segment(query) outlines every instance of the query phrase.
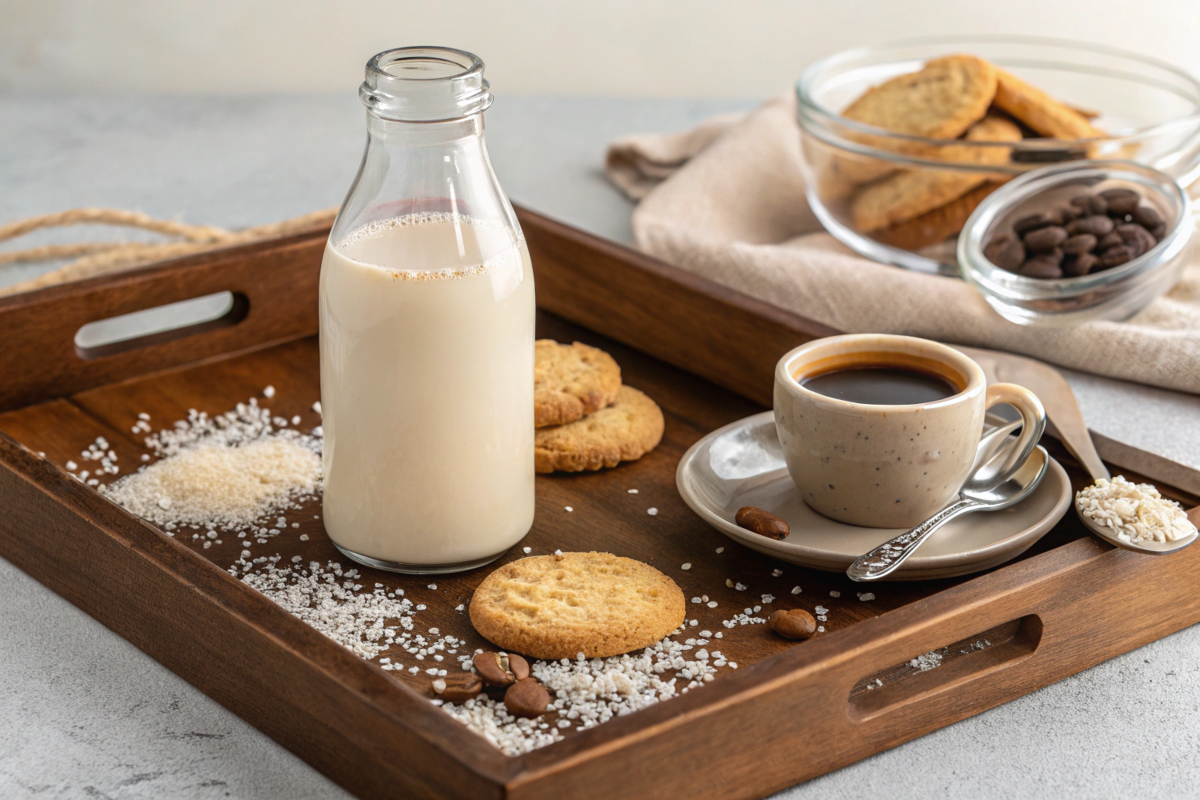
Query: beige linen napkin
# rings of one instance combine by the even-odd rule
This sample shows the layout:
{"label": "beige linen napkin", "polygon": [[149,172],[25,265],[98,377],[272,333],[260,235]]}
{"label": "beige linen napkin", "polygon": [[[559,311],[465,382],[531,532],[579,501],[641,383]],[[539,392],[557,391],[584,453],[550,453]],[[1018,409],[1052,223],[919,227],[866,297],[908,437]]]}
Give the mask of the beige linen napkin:
{"label": "beige linen napkin", "polygon": [[[1069,328],[1029,328],[1008,322],[995,313],[975,290],[957,278],[923,274],[875,263],[850,251],[822,230],[805,199],[798,130],[792,98],[774,99],[734,125],[714,126],[701,135],[641,136],[623,140],[609,149],[608,175],[622,189],[662,183],[647,193],[632,217],[637,246],[653,256],[845,332],[891,332],[1026,354],[1053,363],[1093,373],[1200,394],[1200,258],[1193,246],[1180,284],[1127,322],[1090,322]],[[636,166],[644,163],[654,167],[643,176]]]}

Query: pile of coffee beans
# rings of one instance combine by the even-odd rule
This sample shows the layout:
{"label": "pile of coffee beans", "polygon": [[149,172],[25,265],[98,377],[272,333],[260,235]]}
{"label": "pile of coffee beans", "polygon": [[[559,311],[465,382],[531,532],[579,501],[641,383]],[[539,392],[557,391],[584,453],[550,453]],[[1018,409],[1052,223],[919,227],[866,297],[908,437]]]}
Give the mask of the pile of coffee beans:
{"label": "pile of coffee beans", "polygon": [[1032,278],[1049,279],[1080,276],[1113,268],[1140,256],[1157,245],[1166,233],[1166,224],[1155,209],[1143,203],[1141,194],[1133,189],[1116,188],[1094,193],[1083,193],[1071,198],[1068,204],[1029,214],[1016,219],[1011,232],[995,236],[985,246],[984,253],[991,262],[1002,269]]}

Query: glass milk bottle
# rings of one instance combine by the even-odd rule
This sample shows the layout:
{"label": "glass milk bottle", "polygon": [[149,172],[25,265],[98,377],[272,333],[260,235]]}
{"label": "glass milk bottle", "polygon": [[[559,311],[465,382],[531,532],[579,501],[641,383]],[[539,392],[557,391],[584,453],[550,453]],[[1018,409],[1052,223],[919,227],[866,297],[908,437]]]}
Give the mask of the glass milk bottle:
{"label": "glass milk bottle", "polygon": [[494,174],[483,137],[483,113],[493,100],[478,56],[449,48],[413,47],[386,51],[369,60],[359,95],[367,108],[368,141],[362,164],[330,234],[320,274],[320,358],[324,443],[324,524],[331,539],[346,556],[372,567],[412,573],[439,573],[470,569],[494,560],[529,532],[534,515],[533,406],[535,284],[526,245],[513,211]]}

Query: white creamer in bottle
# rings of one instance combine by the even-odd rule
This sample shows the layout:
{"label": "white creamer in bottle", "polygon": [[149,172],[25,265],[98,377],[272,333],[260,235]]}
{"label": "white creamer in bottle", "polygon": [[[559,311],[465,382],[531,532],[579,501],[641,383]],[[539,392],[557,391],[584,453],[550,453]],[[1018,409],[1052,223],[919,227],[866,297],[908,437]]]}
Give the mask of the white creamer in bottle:
{"label": "white creamer in bottle", "polygon": [[369,140],[363,164],[326,245],[320,280],[320,348],[325,471],[323,517],[327,533],[345,555],[371,566],[405,572],[432,573],[469,569],[495,559],[529,532],[534,513],[533,402],[534,283],[529,257],[518,223],[491,170],[482,136],[482,111],[491,100],[479,60],[470,54],[438,48],[402,48],[372,58],[362,92],[367,105]]}

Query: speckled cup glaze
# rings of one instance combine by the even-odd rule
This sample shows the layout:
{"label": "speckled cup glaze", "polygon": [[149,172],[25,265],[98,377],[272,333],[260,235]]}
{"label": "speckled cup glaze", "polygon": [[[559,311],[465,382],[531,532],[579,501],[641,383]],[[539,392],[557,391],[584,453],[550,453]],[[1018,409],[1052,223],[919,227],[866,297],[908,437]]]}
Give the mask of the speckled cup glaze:
{"label": "speckled cup glaze", "polygon": [[[1033,431],[1042,405],[1028,389],[1011,384],[988,385],[980,365],[952,348],[921,338],[878,334],[856,334],[819,339],[792,350],[779,361],[775,372],[774,407],[776,425],[790,474],[807,504],[819,513],[841,522],[866,527],[907,528],[927,519],[954,499],[971,469],[982,432],[986,408],[1001,403],[1014,404],[1025,420],[1022,438]],[[856,403],[827,397],[803,387],[795,376],[831,364],[851,365],[866,353],[883,357],[870,360],[894,360],[898,366],[913,358],[933,368],[954,385],[959,393],[935,402],[916,405],[880,405]]]}

